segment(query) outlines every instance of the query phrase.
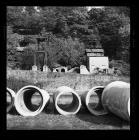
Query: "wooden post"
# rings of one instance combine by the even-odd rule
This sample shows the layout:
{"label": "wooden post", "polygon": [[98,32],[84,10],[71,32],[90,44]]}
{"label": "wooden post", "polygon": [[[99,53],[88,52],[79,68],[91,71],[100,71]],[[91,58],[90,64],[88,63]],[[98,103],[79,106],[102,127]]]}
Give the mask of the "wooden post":
{"label": "wooden post", "polygon": [[45,55],[44,58],[44,65],[47,65],[47,52],[45,50],[44,55]]}
{"label": "wooden post", "polygon": [[34,54],[34,65],[36,65],[36,51]]}
{"label": "wooden post", "polygon": [[46,40],[48,42],[48,46],[49,46],[49,42],[48,38],[45,38],[45,45],[46,45],[44,49],[44,56],[45,54],[44,59],[44,65],[47,65],[47,52],[46,47],[47,45]]}

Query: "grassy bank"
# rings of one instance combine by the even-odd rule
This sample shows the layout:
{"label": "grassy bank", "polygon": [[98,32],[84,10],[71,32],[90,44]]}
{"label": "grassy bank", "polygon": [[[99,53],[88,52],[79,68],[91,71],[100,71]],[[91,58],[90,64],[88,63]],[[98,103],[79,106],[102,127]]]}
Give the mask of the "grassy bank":
{"label": "grassy bank", "polygon": [[104,86],[113,81],[119,80],[127,82],[130,82],[130,77],[126,76],[122,76],[104,75],[98,75],[100,74],[94,75],[84,75],[73,73],[50,73],[38,72],[28,71],[14,70],[11,70],[7,71],[7,87],[8,87],[16,91],[20,89],[22,87],[28,85],[34,85],[43,89],[51,91],[55,91],[55,89],[61,86],[68,86],[78,91],[83,91],[88,90],[95,86],[102,85]]}

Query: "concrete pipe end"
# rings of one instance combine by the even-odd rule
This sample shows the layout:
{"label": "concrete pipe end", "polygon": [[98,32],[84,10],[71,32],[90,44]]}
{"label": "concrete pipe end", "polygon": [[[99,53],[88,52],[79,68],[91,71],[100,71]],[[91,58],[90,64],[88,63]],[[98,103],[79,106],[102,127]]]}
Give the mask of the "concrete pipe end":
{"label": "concrete pipe end", "polygon": [[7,87],[7,91],[10,96],[11,100],[11,102],[7,102],[7,106],[8,104],[7,108],[7,112],[9,112],[14,105],[15,97],[15,92],[11,89]]}
{"label": "concrete pipe end", "polygon": [[128,104],[128,113],[130,119],[130,99],[129,97]]}
{"label": "concrete pipe end", "polygon": [[[63,87],[60,87],[57,89],[58,93],[55,99],[55,106],[58,112],[62,115],[67,116],[77,114],[78,110],[79,111],[81,107],[81,100],[79,95],[72,89],[68,87],[65,86],[61,86]],[[68,111],[63,109],[60,107],[59,108],[58,101],[60,97],[60,96],[65,95],[69,95],[69,93],[71,93],[73,97],[73,102],[68,106],[70,106]]]}
{"label": "concrete pipe end", "polygon": [[[85,103],[87,108],[90,112],[92,114],[97,116],[101,115],[105,115],[109,113],[103,108],[101,101],[101,95],[105,87],[103,86],[96,86],[94,87],[90,90],[89,91],[86,96]],[[97,95],[98,99],[98,102],[93,108],[90,104],[90,100],[92,95]],[[99,91],[100,91],[100,93],[96,92]],[[96,108],[99,106],[99,109]]]}
{"label": "concrete pipe end", "polygon": [[[48,93],[46,91],[39,88],[35,86],[29,85],[27,86],[25,86],[18,91],[15,98],[15,107],[19,114],[21,114],[23,116],[35,116],[39,114],[44,108],[47,102],[49,101],[50,97]],[[31,99],[28,99],[33,97],[32,96],[35,92],[39,93],[39,94],[41,97],[41,101],[39,106],[35,111],[28,108],[27,102]],[[25,96],[28,96],[28,98],[27,97],[25,101]],[[31,104],[30,105],[31,107]]]}

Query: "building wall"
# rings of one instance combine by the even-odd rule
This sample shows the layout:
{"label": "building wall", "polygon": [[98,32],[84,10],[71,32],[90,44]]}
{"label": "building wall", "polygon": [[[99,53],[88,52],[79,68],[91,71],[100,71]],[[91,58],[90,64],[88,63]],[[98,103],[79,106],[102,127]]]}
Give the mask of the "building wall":
{"label": "building wall", "polygon": [[109,67],[109,62],[108,57],[89,57],[89,70],[91,74],[95,68],[97,68],[108,69]]}

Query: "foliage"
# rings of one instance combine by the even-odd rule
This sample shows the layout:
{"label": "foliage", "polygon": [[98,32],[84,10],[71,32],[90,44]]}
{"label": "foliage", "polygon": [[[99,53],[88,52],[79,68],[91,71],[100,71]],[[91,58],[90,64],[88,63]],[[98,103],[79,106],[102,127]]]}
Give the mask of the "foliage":
{"label": "foliage", "polygon": [[50,40],[49,41],[49,45],[45,45],[48,43],[44,42],[40,43],[42,50],[47,51],[47,63],[51,70],[55,63],[58,63],[64,66],[71,65],[72,67],[74,66],[78,66],[82,63],[85,63],[85,59],[86,59],[84,56],[85,51],[85,47],[83,43],[80,43],[78,39],[73,40],[71,37],[70,37],[66,39],[62,38],[60,39],[53,35],[52,35]]}
{"label": "foliage", "polygon": [[28,47],[29,48],[25,48],[23,53],[20,55],[18,55],[18,60],[20,63],[20,65],[21,69],[25,70],[29,70],[33,68],[32,67],[34,64],[34,50],[32,48]]}
{"label": "foliage", "polygon": [[109,65],[111,66],[109,67],[113,67],[119,70],[122,74],[123,75],[128,75],[129,77],[130,73],[130,65],[127,63],[121,60],[111,60]]}
{"label": "foliage", "polygon": [[19,66],[19,62],[17,60],[17,56],[19,53],[16,48],[17,47],[19,46],[19,40],[21,39],[20,35],[16,34],[18,33],[13,33],[12,29],[9,25],[7,28],[7,57],[8,67],[14,68],[14,69],[18,67]]}
{"label": "foliage", "polygon": [[[122,7],[106,7],[102,9],[95,9],[93,8],[88,12],[86,7],[75,7],[37,6],[40,11],[36,11],[33,6],[7,6],[7,51],[8,61],[16,67],[17,65],[24,69],[30,69],[33,62],[33,58],[32,56],[34,52],[30,52],[35,50],[37,45],[37,41],[33,35],[39,35],[47,37],[50,32],[54,38],[49,40],[49,43],[44,41],[40,43],[41,49],[47,51],[48,59],[47,61],[50,68],[52,69],[54,63],[59,63],[62,65],[78,66],[82,64],[86,64],[86,59],[85,48],[103,48],[106,56],[114,60],[121,60],[125,61],[129,64],[130,56],[130,8],[122,6]],[[28,49],[25,49],[24,53],[17,52],[16,47],[28,47]],[[27,53],[28,50],[30,54]]]}

